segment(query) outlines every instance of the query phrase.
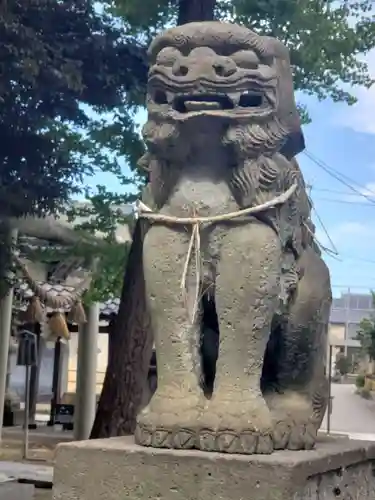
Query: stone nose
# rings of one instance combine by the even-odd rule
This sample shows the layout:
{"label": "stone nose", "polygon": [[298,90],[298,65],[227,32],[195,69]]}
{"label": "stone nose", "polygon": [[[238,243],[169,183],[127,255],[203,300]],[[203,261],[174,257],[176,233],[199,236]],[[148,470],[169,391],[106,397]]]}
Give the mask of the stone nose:
{"label": "stone nose", "polygon": [[198,79],[204,77],[211,79],[219,77],[224,78],[228,77],[236,73],[237,69],[235,62],[228,57],[219,56],[211,57],[204,57],[200,56],[190,57],[183,57],[181,60],[175,62],[172,69],[173,75],[180,77],[185,77],[190,80],[193,79]]}

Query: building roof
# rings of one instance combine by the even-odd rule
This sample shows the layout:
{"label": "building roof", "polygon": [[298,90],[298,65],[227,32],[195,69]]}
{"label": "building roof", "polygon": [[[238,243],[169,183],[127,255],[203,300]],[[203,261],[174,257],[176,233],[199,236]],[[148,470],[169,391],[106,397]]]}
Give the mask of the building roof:
{"label": "building roof", "polygon": [[344,293],[338,298],[333,299],[330,318],[330,322],[338,324],[351,323],[359,324],[364,319],[375,313],[373,306],[372,294],[362,294]]}

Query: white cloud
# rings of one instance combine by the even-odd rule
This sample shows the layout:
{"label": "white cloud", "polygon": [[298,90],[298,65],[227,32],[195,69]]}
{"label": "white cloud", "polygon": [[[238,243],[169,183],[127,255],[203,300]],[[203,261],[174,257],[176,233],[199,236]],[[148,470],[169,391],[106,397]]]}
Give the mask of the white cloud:
{"label": "white cloud", "polygon": [[339,253],[349,247],[358,246],[358,242],[364,241],[368,242],[369,235],[373,232],[372,227],[362,223],[354,221],[348,221],[337,225],[332,228],[328,227],[327,230],[329,237],[323,229],[317,227],[316,233],[316,237],[319,243],[332,250],[336,247]]}
{"label": "white cloud", "polygon": [[359,222],[353,221],[354,222],[347,221],[349,222],[344,222],[335,227],[333,231],[333,236],[340,239],[345,238],[349,236],[358,236],[363,235],[367,233],[369,229],[367,225]]}
{"label": "white cloud", "polygon": [[[346,108],[335,117],[335,124],[348,127],[357,132],[364,133],[375,134],[375,84],[370,89],[360,88],[350,91],[355,94],[358,99],[357,103],[352,106]],[[375,77],[375,50],[372,50],[364,59],[368,65],[370,76]]]}
{"label": "white cloud", "polygon": [[366,184],[365,188],[362,192],[362,194],[364,194],[368,196],[375,197],[375,182],[370,182]]}

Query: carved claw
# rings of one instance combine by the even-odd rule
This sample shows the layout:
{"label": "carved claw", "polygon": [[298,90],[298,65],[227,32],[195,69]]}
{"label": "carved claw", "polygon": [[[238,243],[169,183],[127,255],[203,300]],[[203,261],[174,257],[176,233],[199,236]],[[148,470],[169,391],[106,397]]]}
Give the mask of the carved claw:
{"label": "carved claw", "polygon": [[240,443],[241,445],[240,439],[238,435],[229,430],[227,431],[222,431],[218,433],[216,441],[218,450],[225,453],[238,453],[240,448]]}
{"label": "carved claw", "polygon": [[152,446],[152,432],[143,426],[137,425],[135,431],[135,442],[140,445],[143,446]]}
{"label": "carved claw", "polygon": [[197,441],[197,433],[189,429],[180,429],[174,433],[173,438],[173,448],[180,449],[191,449],[196,447]]}
{"label": "carved claw", "polygon": [[279,421],[275,425],[273,434],[274,448],[277,449],[302,450],[310,450],[314,448],[317,437],[317,429],[315,425],[311,423],[304,423]]}
{"label": "carved claw", "polygon": [[200,450],[204,451],[251,455],[254,454],[271,454],[274,450],[272,438],[271,434],[260,434],[255,431],[245,431],[239,434],[231,430],[220,431],[216,432],[209,429],[200,430],[199,437],[199,441],[198,445]]}

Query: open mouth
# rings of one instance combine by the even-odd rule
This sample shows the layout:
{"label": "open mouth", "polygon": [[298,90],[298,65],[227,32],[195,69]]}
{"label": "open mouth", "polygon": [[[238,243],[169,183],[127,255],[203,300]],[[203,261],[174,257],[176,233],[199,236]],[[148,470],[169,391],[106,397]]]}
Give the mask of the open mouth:
{"label": "open mouth", "polygon": [[246,92],[233,98],[226,94],[203,94],[181,95],[174,98],[172,104],[173,109],[181,113],[185,113],[197,111],[212,110],[232,110],[236,108],[255,108],[263,106],[263,97],[261,93]]}
{"label": "open mouth", "polygon": [[172,106],[177,112],[183,113],[195,111],[210,110],[227,110],[234,109],[235,105],[233,101],[228,95],[203,94],[197,95],[188,95],[178,96],[173,99]]}
{"label": "open mouth", "polygon": [[233,95],[208,93],[178,95],[173,97],[170,102],[166,94],[159,90],[154,96],[154,101],[158,104],[170,104],[174,110],[180,113],[185,113],[201,111],[220,110],[228,110],[252,108],[261,108],[268,104],[263,93],[252,91],[247,91]]}

